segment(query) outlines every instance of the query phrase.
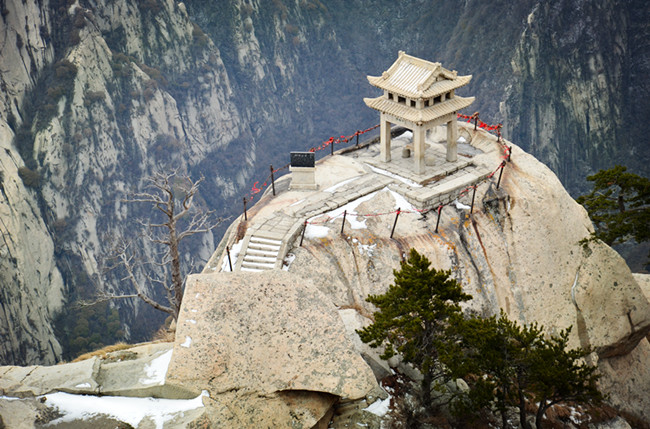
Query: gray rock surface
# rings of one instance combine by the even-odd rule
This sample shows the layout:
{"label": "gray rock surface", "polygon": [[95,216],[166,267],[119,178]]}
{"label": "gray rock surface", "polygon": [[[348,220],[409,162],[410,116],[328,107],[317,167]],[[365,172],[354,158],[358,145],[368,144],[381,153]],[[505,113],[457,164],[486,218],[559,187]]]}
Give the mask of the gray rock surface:
{"label": "gray rock surface", "polygon": [[[328,234],[306,239],[301,247],[295,242],[291,251],[296,257],[289,270],[299,272],[301,276],[319,280],[314,284],[339,307],[356,309],[360,315],[368,317],[374,309],[365,301],[366,295],[384,292],[393,279],[392,270],[399,267],[400,258],[412,247],[427,256],[437,269],[449,269],[474,298],[466,307],[485,315],[497,314],[502,308],[518,323],[539,322],[552,334],[572,326],[570,345],[593,348],[603,361],[616,356],[626,356],[639,364],[648,358],[638,351],[634,359],[630,353],[650,331],[650,304],[641,287],[618,254],[606,245],[594,241],[585,246],[579,242],[591,233],[592,225],[584,209],[570,197],[554,174],[536,159],[514,146],[512,161],[505,167],[500,189],[496,189],[494,180],[478,187],[474,212],[470,218],[468,210],[450,205],[443,208],[438,233],[435,232],[436,214],[421,215],[407,212],[400,216],[393,239],[388,238],[395,216],[365,216],[365,227],[354,229],[349,227],[340,236],[341,218],[318,225],[330,229]],[[642,377],[633,380],[622,375],[621,383],[629,385],[621,391],[621,404],[632,413],[643,416],[648,407],[644,397],[632,393],[639,390],[638,382],[650,383],[650,378],[641,370]],[[355,208],[357,213],[387,213],[401,205],[389,191],[381,191]],[[493,164],[500,163],[499,151],[492,151]],[[327,207],[322,218],[313,218],[316,222],[327,217]],[[461,201],[468,205],[470,196]],[[363,154],[356,160],[363,163]]]}
{"label": "gray rock surface", "polygon": [[[206,389],[217,403],[227,405],[236,399],[238,411],[231,410],[231,417],[252,427],[282,427],[294,425],[309,427],[313,419],[318,420],[328,411],[336,397],[358,399],[372,393],[377,387],[372,371],[354,349],[346,334],[344,326],[332,302],[314,286],[312,281],[283,271],[261,273],[228,273],[189,276],[177,329],[173,357],[167,376],[167,384],[191,388],[196,392]],[[221,407],[216,421],[226,418],[226,408]],[[295,411],[304,408],[312,411],[305,413]]]}
{"label": "gray rock surface", "polygon": [[[77,362],[50,366],[32,366],[28,367],[6,366],[0,367],[0,417],[7,428],[49,427],[70,429],[91,427],[99,429],[111,429],[125,425],[118,418],[101,412],[57,422],[58,418],[64,415],[48,397],[59,392],[63,392],[75,395],[96,395],[100,401],[101,397],[144,398],[193,399],[197,396],[175,386],[166,386],[165,377],[174,347],[169,343],[147,343],[119,351]],[[157,421],[162,422],[164,413],[169,415],[164,428],[185,428],[204,420],[206,408],[200,407],[180,412],[168,411],[161,407],[158,415],[147,415],[137,424],[137,429],[151,429],[157,427]]]}

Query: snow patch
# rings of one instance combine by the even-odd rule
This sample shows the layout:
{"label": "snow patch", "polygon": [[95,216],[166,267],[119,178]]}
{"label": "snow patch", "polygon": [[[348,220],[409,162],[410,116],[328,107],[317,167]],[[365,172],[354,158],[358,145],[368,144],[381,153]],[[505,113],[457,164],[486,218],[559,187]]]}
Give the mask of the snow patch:
{"label": "snow patch", "polygon": [[52,421],[49,425],[56,425],[77,420],[89,420],[101,414],[128,424],[134,427],[138,427],[143,419],[149,417],[154,422],[156,429],[162,429],[167,421],[171,421],[176,414],[203,407],[202,397],[209,397],[208,391],[204,391],[194,399],[184,400],[107,396],[100,397],[85,395],[77,395],[60,392],[49,394],[39,397],[49,406],[56,408],[63,416]]}
{"label": "snow patch", "polygon": [[75,388],[91,388],[91,387],[90,383],[89,383],[85,382],[87,383],[82,383],[75,386]]}
{"label": "snow patch", "polygon": [[398,136],[390,139],[392,142],[396,142],[403,141],[408,142],[412,141],[413,135],[411,131],[405,131],[405,132]]}
{"label": "snow patch", "polygon": [[369,412],[378,416],[382,417],[386,415],[389,409],[391,397],[389,397],[383,400],[378,400],[363,410]]}
{"label": "snow patch", "polygon": [[197,323],[196,320],[191,319],[187,319],[186,322],[193,324],[196,324]]}
{"label": "snow patch", "polygon": [[287,271],[288,271],[292,263],[295,259],[296,257],[295,255],[291,253],[287,253],[287,254],[283,262],[282,270]]}
{"label": "snow patch", "polygon": [[461,203],[457,200],[455,200],[454,203],[457,209],[462,210],[467,210],[471,209],[471,207]]}
{"label": "snow patch", "polygon": [[148,364],[144,368],[145,373],[148,378],[140,378],[139,381],[141,384],[148,385],[153,384],[164,385],[166,373],[172,357],[173,350],[169,350],[153,360]]}
{"label": "snow patch", "polygon": [[412,187],[418,188],[423,186],[409,179],[390,172],[382,169],[377,168],[368,164],[365,164],[373,171],[379,174],[394,178]]}
{"label": "snow patch", "polygon": [[360,243],[359,242],[358,246],[360,254],[363,255],[364,253],[368,255],[368,257],[372,257],[376,248],[377,244],[368,245],[364,245]]}
{"label": "snow patch", "polygon": [[363,229],[367,228],[365,217],[360,222],[357,218],[357,214],[355,210],[360,204],[373,198],[378,192],[373,192],[371,193],[352,201],[344,205],[325,214],[331,218],[330,222],[334,222],[335,218],[342,217],[344,212],[347,212],[346,217],[346,221],[349,222],[351,229]]}
{"label": "snow patch", "polygon": [[192,340],[191,337],[187,336],[186,335],[185,341],[181,344],[179,345],[182,347],[189,348],[191,345]]}
{"label": "snow patch", "polygon": [[307,224],[304,236],[309,239],[314,238],[323,238],[327,236],[329,232],[328,226]]}
{"label": "snow patch", "polygon": [[407,199],[400,194],[386,187],[385,190],[389,191],[392,196],[395,200],[395,209],[399,209],[402,211],[417,211],[417,208],[412,205]]}
{"label": "snow patch", "polygon": [[[243,244],[243,240],[240,240],[231,247],[230,250],[231,262],[234,269],[235,266]],[[221,268],[221,272],[231,272],[227,254],[223,260]]]}
{"label": "snow patch", "polygon": [[336,189],[345,185],[357,179],[360,176],[356,176],[354,177],[346,180],[336,184],[324,190],[323,191],[323,192],[334,193]]}

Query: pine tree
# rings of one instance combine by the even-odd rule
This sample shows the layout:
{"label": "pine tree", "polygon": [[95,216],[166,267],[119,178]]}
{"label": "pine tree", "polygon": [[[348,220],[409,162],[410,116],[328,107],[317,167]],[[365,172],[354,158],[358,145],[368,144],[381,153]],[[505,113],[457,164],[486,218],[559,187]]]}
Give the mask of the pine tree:
{"label": "pine tree", "polygon": [[578,197],[576,201],[586,208],[595,227],[594,237],[610,245],[624,242],[632,238],[639,243],[650,240],[650,179],[627,172],[626,167],[618,165],[608,170],[601,170],[594,175],[587,177],[588,181],[594,182],[594,188],[589,194]]}
{"label": "pine tree", "polygon": [[370,295],[367,300],[379,309],[374,314],[374,323],[361,330],[357,331],[362,341],[369,343],[371,347],[385,346],[385,350],[381,357],[386,360],[398,353],[402,356],[404,362],[410,363],[422,373],[422,400],[425,407],[431,408],[431,390],[433,382],[443,375],[438,364],[438,349],[444,345],[445,337],[444,332],[451,316],[460,314],[460,303],[471,299],[470,295],[463,293],[461,285],[454,279],[450,278],[450,271],[441,271],[429,267],[431,263],[427,258],[419,254],[415,249],[411,249],[408,259],[401,263],[401,270],[394,270],[394,283],[384,295]]}
{"label": "pine tree", "polygon": [[548,408],[555,404],[565,402],[580,402],[584,403],[599,402],[602,398],[596,387],[598,377],[595,372],[596,368],[588,365],[581,360],[589,353],[582,349],[566,350],[570,329],[564,330],[557,336],[544,337],[543,328],[534,323],[523,327],[510,320],[503,311],[499,317],[456,319],[449,332],[450,336],[455,335],[458,339],[456,348],[446,348],[454,352],[440,354],[441,360],[450,370],[453,376],[464,378],[471,387],[470,391],[455,404],[456,411],[463,413],[485,409],[494,405],[501,415],[503,428],[507,427],[507,408],[518,407],[521,428],[530,429],[526,416],[526,403],[530,401],[537,402],[536,425],[538,429]]}

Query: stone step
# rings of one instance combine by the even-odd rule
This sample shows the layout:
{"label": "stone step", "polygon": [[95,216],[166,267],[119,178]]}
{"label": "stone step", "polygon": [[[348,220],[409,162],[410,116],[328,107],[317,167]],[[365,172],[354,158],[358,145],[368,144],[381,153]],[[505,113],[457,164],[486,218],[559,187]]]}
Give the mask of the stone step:
{"label": "stone step", "polygon": [[253,242],[249,242],[248,246],[249,250],[250,248],[258,250],[279,251],[280,247],[280,245],[274,245],[258,243]]}
{"label": "stone step", "polygon": [[280,246],[283,242],[280,240],[271,239],[254,236],[251,236],[250,241],[250,243],[258,243],[270,245]]}
{"label": "stone step", "polygon": [[277,257],[279,251],[261,250],[251,248],[247,248],[246,255],[259,256],[273,257]]}
{"label": "stone step", "polygon": [[262,270],[266,270],[273,269],[275,265],[275,263],[265,263],[248,261],[245,257],[242,263],[242,269],[247,268],[256,268]]}
{"label": "stone step", "polygon": [[244,257],[244,261],[258,262],[269,263],[274,263],[277,259],[277,254],[273,256],[259,256],[253,255],[246,253],[248,254]]}

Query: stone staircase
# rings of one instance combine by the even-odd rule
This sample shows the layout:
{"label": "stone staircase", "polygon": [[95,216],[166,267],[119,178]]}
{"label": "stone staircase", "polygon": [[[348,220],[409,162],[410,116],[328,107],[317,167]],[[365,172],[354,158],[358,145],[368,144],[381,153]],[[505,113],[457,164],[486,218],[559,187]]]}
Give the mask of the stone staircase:
{"label": "stone staircase", "polygon": [[282,244],[281,240],[260,237],[251,235],[247,239],[243,246],[245,250],[244,256],[238,264],[241,271],[260,271],[271,270],[275,268],[277,263]]}

